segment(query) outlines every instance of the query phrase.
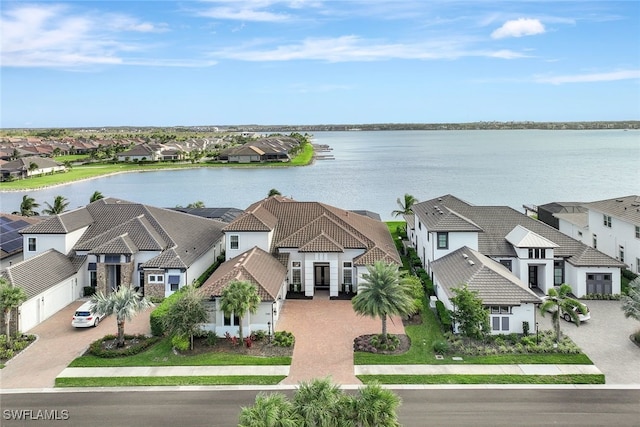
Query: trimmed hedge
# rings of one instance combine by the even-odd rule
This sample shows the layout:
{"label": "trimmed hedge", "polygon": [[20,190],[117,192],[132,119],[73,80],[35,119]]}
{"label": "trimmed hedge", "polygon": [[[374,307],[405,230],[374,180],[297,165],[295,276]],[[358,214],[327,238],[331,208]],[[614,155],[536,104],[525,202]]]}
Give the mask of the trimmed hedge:
{"label": "trimmed hedge", "polygon": [[170,296],[166,298],[151,312],[150,317],[150,325],[152,334],[159,337],[164,336],[166,332],[164,324],[164,319],[168,312],[170,307],[178,300],[180,296],[180,292],[176,292]]}
{"label": "trimmed hedge", "polygon": [[436,301],[436,306],[438,317],[440,321],[445,332],[451,331],[452,327],[452,321],[451,316],[449,312],[444,305],[444,304],[441,300]]}
{"label": "trimmed hedge", "polygon": [[160,337],[148,337],[144,335],[125,335],[124,337],[126,341],[134,340],[138,342],[126,348],[111,348],[107,349],[103,348],[103,342],[108,341],[112,341],[116,339],[116,335],[107,335],[102,338],[95,341],[89,347],[88,353],[101,358],[112,358],[130,356],[135,355],[145,350],[160,340]]}

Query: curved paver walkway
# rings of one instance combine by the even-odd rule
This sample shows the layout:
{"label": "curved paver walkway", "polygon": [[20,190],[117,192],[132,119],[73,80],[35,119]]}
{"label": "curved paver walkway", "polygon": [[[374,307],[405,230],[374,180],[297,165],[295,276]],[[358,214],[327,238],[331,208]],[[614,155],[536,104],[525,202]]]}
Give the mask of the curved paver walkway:
{"label": "curved paver walkway", "polygon": [[[286,300],[277,329],[291,331],[296,338],[290,374],[281,384],[296,384],[303,381],[330,376],[334,383],[343,385],[352,384],[361,384],[354,374],[353,353],[353,339],[361,335],[381,332],[381,320],[359,316],[355,313],[350,300],[330,300],[327,292],[321,292],[311,300]],[[404,334],[404,327],[400,318],[387,321],[388,333]]]}

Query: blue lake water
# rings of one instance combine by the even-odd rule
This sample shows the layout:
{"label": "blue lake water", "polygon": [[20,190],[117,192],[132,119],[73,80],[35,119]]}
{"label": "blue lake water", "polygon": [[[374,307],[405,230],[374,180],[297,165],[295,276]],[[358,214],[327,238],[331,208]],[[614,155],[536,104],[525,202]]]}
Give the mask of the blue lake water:
{"label": "blue lake water", "polygon": [[574,131],[513,130],[483,131],[384,131],[314,132],[314,143],[330,145],[335,160],[320,160],[309,166],[274,169],[260,168],[207,168],[122,174],[69,184],[48,189],[0,193],[1,211],[8,212],[17,210],[23,195],[28,194],[42,205],[60,195],[70,200],[70,208],[85,205],[94,191],[98,190],[104,195],[161,207],[183,206],[201,199],[207,207],[233,207],[244,209],[250,204],[265,197],[271,188],[276,188],[284,195],[303,201],[318,201],[346,209],[364,209],[379,213],[383,220],[392,219],[391,211],[397,208],[396,199],[408,192],[422,201],[448,193],[478,205],[507,205],[522,211],[522,204],[541,204],[553,201],[590,201],[640,193],[640,131],[604,130]]}

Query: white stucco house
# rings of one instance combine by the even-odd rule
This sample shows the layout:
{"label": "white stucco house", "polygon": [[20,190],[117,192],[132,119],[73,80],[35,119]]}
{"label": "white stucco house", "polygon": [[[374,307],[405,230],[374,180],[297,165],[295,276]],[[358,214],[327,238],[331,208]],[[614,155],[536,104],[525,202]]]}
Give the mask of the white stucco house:
{"label": "white stucco house", "polygon": [[138,289],[146,296],[169,296],[180,288],[190,284],[212,265],[224,249],[223,222],[174,211],[111,198],[107,198],[92,203],[82,208],[56,215],[22,230],[24,260],[6,268],[2,273],[12,285],[24,288],[29,299],[20,308],[19,329],[26,332],[59,310],[82,296],[84,287],[92,287],[107,294],[120,286],[131,286]]}
{"label": "white stucco house", "polygon": [[245,212],[224,228],[226,260],[200,288],[202,295],[210,301],[210,320],[204,327],[222,337],[227,331],[233,335],[237,329],[237,319],[225,318],[219,310],[219,298],[224,287],[233,279],[247,280],[255,284],[258,289],[262,300],[261,307],[255,315],[248,315],[244,320],[243,331],[275,329],[280,311],[287,298],[313,298],[318,290],[328,291],[331,299],[349,298],[356,293],[363,274],[367,272],[366,266],[378,261],[401,264],[400,258],[386,224],[370,216],[316,202],[301,202],[280,196],[272,196],[255,203],[247,208]]}
{"label": "white stucco house", "polygon": [[556,228],[563,233],[626,264],[627,268],[636,274],[640,274],[640,195],[630,195],[586,203],[562,202],[553,202],[539,207],[539,219],[544,222]]}
{"label": "white stucco house", "polygon": [[566,283],[572,287],[572,291],[578,298],[590,293],[620,294],[620,273],[624,263],[562,233],[556,229],[506,206],[475,206],[451,195],[441,197],[418,203],[413,206],[417,252],[429,274],[438,276],[434,262],[465,246],[503,265],[517,278],[538,294],[546,294],[551,287]]}

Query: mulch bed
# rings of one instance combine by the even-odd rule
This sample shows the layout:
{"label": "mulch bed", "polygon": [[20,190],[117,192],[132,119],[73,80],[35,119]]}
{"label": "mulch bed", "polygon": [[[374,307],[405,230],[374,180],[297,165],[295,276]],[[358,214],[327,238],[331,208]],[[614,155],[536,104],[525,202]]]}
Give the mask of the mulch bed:
{"label": "mulch bed", "polygon": [[273,345],[266,339],[254,341],[249,349],[246,345],[235,344],[230,340],[223,338],[219,338],[213,346],[208,344],[206,338],[194,338],[194,349],[178,352],[180,354],[187,356],[209,353],[231,353],[264,357],[269,357],[292,356],[294,347],[282,347]]}
{"label": "mulch bed", "polygon": [[[399,343],[398,347],[394,350],[377,350],[375,354],[383,354],[387,355],[402,354],[407,352],[410,348],[411,342],[408,336],[404,334],[393,334],[399,339]],[[369,334],[367,335],[362,335],[354,339],[354,341],[369,343],[369,341],[372,337],[380,335],[378,334]],[[365,349],[360,351],[366,351]]]}

